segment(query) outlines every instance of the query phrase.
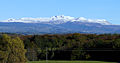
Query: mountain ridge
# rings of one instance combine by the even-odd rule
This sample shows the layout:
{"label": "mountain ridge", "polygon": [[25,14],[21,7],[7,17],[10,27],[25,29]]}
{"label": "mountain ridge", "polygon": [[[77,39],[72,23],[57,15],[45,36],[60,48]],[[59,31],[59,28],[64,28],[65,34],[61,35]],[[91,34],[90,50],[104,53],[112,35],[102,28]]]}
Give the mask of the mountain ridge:
{"label": "mountain ridge", "polygon": [[87,19],[83,17],[77,18],[72,17],[68,16],[63,16],[63,15],[61,16],[54,16],[50,18],[25,18],[15,19],[11,19],[0,21],[0,32],[14,33],[25,34],[60,34],[75,33],[85,33],[100,34],[109,33],[113,34],[116,33],[120,34],[120,25],[114,25],[108,22],[107,20],[103,19]]}
{"label": "mountain ridge", "polygon": [[53,16],[49,18],[48,17],[46,18],[25,18],[15,19],[11,18],[6,20],[1,20],[0,22],[17,22],[30,23],[41,23],[54,24],[60,24],[68,22],[85,22],[94,23],[98,23],[104,25],[113,25],[106,20],[104,19],[88,19],[83,17],[79,17],[77,18],[69,16],[60,15],[58,16]]}

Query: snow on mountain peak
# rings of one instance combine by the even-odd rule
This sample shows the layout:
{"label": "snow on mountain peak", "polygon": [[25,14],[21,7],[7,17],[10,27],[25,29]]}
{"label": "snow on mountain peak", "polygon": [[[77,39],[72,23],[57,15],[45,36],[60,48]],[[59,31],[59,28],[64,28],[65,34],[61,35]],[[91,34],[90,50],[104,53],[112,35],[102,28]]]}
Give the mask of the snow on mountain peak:
{"label": "snow on mountain peak", "polygon": [[76,19],[73,17],[61,15],[59,16],[55,16],[51,17],[51,19],[57,21],[55,20],[59,20],[68,21]]}
{"label": "snow on mountain peak", "polygon": [[[83,22],[94,23],[98,23],[104,25],[113,25],[106,20],[104,19],[89,19],[82,17],[77,18],[69,16],[60,15],[58,16],[53,16],[49,18],[25,18],[15,19],[11,18],[7,20],[4,20],[0,21],[1,22],[17,22],[30,23],[39,23],[46,22],[44,23],[48,22],[46,23],[52,22],[57,22],[57,24],[59,24],[64,23],[69,21],[72,22],[78,21],[79,22]],[[55,24],[56,23],[54,23],[54,24]]]}

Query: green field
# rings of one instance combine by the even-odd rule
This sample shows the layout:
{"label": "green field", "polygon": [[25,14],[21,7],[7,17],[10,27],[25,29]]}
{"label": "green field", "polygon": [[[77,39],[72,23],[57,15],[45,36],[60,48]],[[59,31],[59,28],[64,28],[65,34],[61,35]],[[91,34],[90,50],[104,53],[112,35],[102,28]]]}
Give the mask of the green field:
{"label": "green field", "polygon": [[118,63],[116,62],[109,62],[97,61],[47,61],[49,62],[43,61],[31,61],[26,63]]}

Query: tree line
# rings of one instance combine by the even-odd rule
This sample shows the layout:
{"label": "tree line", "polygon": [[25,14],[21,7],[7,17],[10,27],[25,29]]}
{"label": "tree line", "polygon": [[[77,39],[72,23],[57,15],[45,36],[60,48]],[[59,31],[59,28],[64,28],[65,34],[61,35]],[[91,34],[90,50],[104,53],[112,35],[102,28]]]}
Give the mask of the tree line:
{"label": "tree line", "polygon": [[[72,34],[57,34],[49,35],[51,34],[39,35],[8,35],[1,35],[0,38],[0,61],[4,62],[13,61],[22,61],[23,63],[27,61],[27,60],[31,61],[35,61],[44,60],[46,59],[46,52],[47,54],[48,60],[94,60],[111,61],[119,61],[120,59],[120,34],[99,34],[101,35],[93,34],[86,34],[74,33]],[[10,60],[13,59],[15,60]]]}

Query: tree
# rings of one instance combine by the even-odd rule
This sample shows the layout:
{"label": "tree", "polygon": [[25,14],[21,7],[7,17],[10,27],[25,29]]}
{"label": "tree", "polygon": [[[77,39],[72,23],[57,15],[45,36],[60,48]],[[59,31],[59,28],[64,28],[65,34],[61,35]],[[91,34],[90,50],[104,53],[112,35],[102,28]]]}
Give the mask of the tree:
{"label": "tree", "polygon": [[73,50],[72,49],[71,60],[83,60],[91,58],[90,57],[90,55],[85,52],[82,48],[78,48]]}
{"label": "tree", "polygon": [[117,40],[114,40],[113,44],[113,48],[120,48],[120,39],[115,39]]}
{"label": "tree", "polygon": [[0,62],[3,63],[25,63],[26,61],[25,54],[26,50],[24,49],[24,45],[21,39],[17,37],[18,38],[12,38],[9,36],[5,34],[1,36],[0,41]]}
{"label": "tree", "polygon": [[0,63],[6,63],[9,55],[9,53],[11,50],[10,51],[10,46],[8,45],[12,44],[10,42],[10,37],[6,35],[4,35],[0,37]]}

